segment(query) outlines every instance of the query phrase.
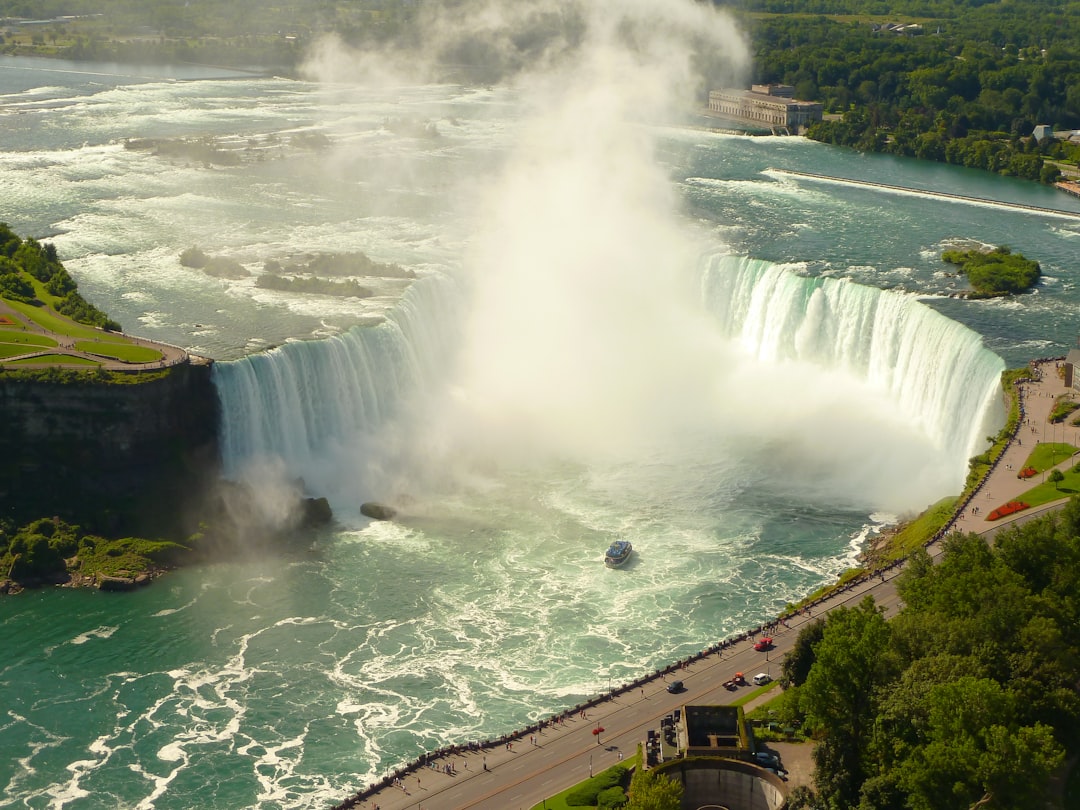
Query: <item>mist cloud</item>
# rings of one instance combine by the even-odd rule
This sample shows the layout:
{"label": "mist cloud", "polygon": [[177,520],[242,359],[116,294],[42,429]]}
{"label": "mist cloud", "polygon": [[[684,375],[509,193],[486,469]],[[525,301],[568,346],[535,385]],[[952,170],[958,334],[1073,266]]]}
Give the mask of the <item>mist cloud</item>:
{"label": "mist cloud", "polygon": [[[850,492],[896,510],[924,502],[943,487],[945,461],[864,383],[811,367],[763,368],[719,337],[694,288],[699,255],[716,245],[688,222],[657,147],[665,125],[682,121],[710,88],[742,82],[749,62],[744,37],[728,17],[703,3],[644,0],[545,3],[523,0],[501,3],[425,4],[416,40],[375,52],[357,54],[330,40],[314,53],[307,69],[322,78],[363,76],[370,82],[433,81],[454,73],[509,86],[520,110],[511,147],[498,167],[461,198],[476,207],[465,214],[473,222],[460,280],[465,288],[464,341],[446,398],[436,397],[414,437],[417,477],[478,464],[480,469],[565,459],[587,465],[650,458],[702,458],[680,466],[687,477],[701,475],[710,454],[742,445],[770,453],[761,470],[804,480],[808,494]],[[887,469],[867,458],[865,447],[874,442],[893,459]]]}

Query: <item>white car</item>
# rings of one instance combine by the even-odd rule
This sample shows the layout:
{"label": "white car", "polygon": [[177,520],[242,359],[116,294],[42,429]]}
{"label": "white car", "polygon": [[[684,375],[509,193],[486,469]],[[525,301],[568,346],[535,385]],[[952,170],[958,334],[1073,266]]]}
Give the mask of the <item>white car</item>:
{"label": "white car", "polygon": [[759,673],[753,676],[752,680],[755,685],[760,686],[767,684],[772,680],[769,674],[765,673]]}

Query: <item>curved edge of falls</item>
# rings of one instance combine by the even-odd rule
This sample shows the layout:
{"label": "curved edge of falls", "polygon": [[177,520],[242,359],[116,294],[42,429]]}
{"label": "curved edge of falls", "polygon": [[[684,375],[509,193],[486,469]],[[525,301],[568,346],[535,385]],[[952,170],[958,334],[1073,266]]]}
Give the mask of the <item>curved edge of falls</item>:
{"label": "curved edge of falls", "polygon": [[213,365],[213,379],[221,404],[221,450],[224,475],[239,479],[248,465],[259,461],[280,460],[289,476],[302,476],[323,453],[343,442],[376,432],[393,418],[411,395],[433,378],[445,352],[445,331],[454,313],[455,287],[449,279],[434,275],[415,280],[385,319],[375,326],[357,326],[342,334],[325,339],[292,341],[268,351]]}
{"label": "curved edge of falls", "polygon": [[[962,468],[1002,417],[1000,383],[1004,361],[985,347],[979,334],[923,304],[915,296],[859,285],[845,280],[803,277],[773,262],[730,255],[708,255],[699,267],[702,299],[719,332],[753,358],[770,363],[799,362],[846,374],[890,396],[910,420]],[[445,365],[453,331],[464,315],[457,285],[445,276],[430,276],[415,282],[383,322],[323,340],[294,341],[267,352],[214,365],[214,379],[222,405],[222,462],[227,477],[238,478],[249,464],[262,460],[279,460],[290,477],[310,475],[326,455],[379,432],[435,380],[438,371]]]}
{"label": "curved edge of falls", "polygon": [[978,333],[923,304],[915,295],[875,288],[840,279],[803,277],[782,266],[768,261],[729,255],[710,255],[706,260],[700,281],[704,305],[727,337],[738,343],[748,355],[767,362],[798,361],[845,372],[888,394],[931,440],[963,463],[982,449],[985,437],[1002,420],[1000,381],[1006,363],[986,347]]}

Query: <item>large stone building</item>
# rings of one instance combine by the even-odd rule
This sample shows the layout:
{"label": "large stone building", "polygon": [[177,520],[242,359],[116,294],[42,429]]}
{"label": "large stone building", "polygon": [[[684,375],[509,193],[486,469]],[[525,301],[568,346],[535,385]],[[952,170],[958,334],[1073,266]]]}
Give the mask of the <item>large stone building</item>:
{"label": "large stone building", "polygon": [[802,132],[809,123],[822,120],[824,106],[818,102],[795,100],[794,88],[788,85],[752,85],[751,90],[729,89],[714,90],[709,93],[709,113],[739,123],[767,129],[786,129],[790,132]]}
{"label": "large stone building", "polygon": [[653,769],[682,784],[684,791],[681,807],[685,810],[703,810],[707,808],[724,808],[728,810],[785,810],[788,790],[778,756],[759,748],[741,707],[726,705],[685,705],[661,720],[661,729],[648,731],[645,748],[645,767]]}

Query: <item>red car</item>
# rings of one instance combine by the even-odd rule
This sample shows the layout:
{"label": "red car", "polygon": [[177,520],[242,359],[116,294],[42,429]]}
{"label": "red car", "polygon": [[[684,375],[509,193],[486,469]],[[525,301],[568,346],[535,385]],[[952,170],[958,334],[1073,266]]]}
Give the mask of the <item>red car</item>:
{"label": "red car", "polygon": [[771,637],[763,637],[754,643],[754,649],[758,651],[765,651],[771,649],[773,645]]}

